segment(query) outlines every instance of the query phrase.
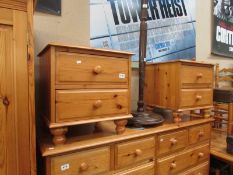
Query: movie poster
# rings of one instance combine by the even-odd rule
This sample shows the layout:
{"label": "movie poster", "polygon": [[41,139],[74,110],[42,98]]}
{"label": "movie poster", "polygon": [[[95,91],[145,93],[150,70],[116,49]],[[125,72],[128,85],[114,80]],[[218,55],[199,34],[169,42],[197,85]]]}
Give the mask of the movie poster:
{"label": "movie poster", "polygon": [[213,15],[214,13],[213,22],[213,29],[212,48],[212,53],[229,57],[233,57],[233,0],[214,0],[214,10]]}
{"label": "movie poster", "polygon": [[[195,26],[196,22],[195,13],[195,0],[148,0],[148,17],[147,56],[146,61],[151,62],[157,62],[178,59],[191,59],[195,57]],[[141,0],[90,0],[91,34],[91,46],[99,48],[109,48],[119,50],[134,52],[133,61],[138,61],[139,56],[139,42],[140,18],[139,20],[141,5]]]}

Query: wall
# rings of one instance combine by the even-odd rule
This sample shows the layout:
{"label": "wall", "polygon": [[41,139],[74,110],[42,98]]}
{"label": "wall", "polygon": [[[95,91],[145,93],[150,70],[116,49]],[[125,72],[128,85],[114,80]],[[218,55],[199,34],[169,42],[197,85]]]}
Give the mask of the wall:
{"label": "wall", "polygon": [[211,54],[211,38],[212,32],[211,34],[212,28],[212,16],[213,10],[212,6],[213,0],[195,0],[197,1],[196,6],[196,33],[196,59],[199,61],[203,61],[213,63],[219,63],[221,68],[222,67],[233,67],[233,58],[228,58]]}
{"label": "wall", "polygon": [[64,42],[68,44],[77,44],[87,46],[89,45],[89,38],[90,34],[89,27],[89,0],[62,0],[62,16],[57,16],[36,12],[34,16],[34,29],[35,35],[36,55],[40,51],[50,42]]}

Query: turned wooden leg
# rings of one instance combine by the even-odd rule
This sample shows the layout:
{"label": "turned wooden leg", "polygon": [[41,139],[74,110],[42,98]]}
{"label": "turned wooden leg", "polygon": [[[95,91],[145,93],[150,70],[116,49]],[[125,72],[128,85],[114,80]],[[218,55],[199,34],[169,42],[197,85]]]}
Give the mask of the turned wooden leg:
{"label": "turned wooden leg", "polygon": [[116,126],[116,133],[119,134],[123,134],[125,130],[125,127],[127,123],[127,120],[115,120],[114,122]]}
{"label": "turned wooden leg", "polygon": [[211,110],[209,109],[201,109],[200,111],[202,116],[205,118],[210,118],[211,114]]}
{"label": "turned wooden leg", "polygon": [[50,129],[50,131],[53,136],[53,141],[54,145],[62,145],[66,142],[66,138],[65,134],[67,133],[68,129],[69,128],[64,127],[66,128],[56,128]]}
{"label": "turned wooden leg", "polygon": [[182,121],[181,114],[182,113],[177,112],[173,112],[173,118],[175,123],[178,123]]}

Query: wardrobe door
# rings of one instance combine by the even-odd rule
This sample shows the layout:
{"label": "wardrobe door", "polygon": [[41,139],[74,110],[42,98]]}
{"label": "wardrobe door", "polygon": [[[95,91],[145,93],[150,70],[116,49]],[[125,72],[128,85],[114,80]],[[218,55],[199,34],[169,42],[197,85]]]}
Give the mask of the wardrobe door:
{"label": "wardrobe door", "polygon": [[16,127],[15,108],[14,86],[14,79],[13,70],[14,66],[13,59],[13,26],[8,26],[0,25],[0,100],[1,98],[0,105],[0,174],[6,175],[11,174],[17,174],[17,166],[16,162],[17,158],[17,148],[16,146],[17,138],[15,130]]}
{"label": "wardrobe door", "polygon": [[30,146],[29,141],[29,133],[28,96],[28,80],[27,57],[27,17],[26,13],[21,11],[4,9],[0,8],[0,80],[0,175],[30,175],[30,161],[29,150]]}

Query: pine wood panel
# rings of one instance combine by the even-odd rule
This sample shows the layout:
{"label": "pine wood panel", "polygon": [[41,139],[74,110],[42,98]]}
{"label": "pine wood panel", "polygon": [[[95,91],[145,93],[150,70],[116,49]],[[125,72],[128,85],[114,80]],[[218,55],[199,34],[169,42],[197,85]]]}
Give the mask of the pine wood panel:
{"label": "pine wood panel", "polygon": [[128,109],[129,105],[128,94],[128,90],[57,90],[56,93],[56,122],[72,121],[76,121],[88,119],[93,119],[99,117],[104,118],[104,116],[110,116],[122,114],[124,115],[129,113]]}
{"label": "pine wood panel", "polygon": [[145,81],[144,94],[145,102],[149,104],[155,104],[155,90],[154,86],[155,88],[155,83],[158,83],[156,82],[155,81],[155,67],[153,65],[149,65],[145,67]]}
{"label": "pine wood panel", "polygon": [[183,173],[178,174],[180,175],[208,175],[209,173],[209,164],[210,163],[206,162],[202,164],[187,171]]}
{"label": "pine wood panel", "polygon": [[10,9],[23,11],[27,11],[27,0],[0,0],[0,7],[6,8]]}
{"label": "pine wood panel", "polygon": [[56,83],[65,83],[70,84],[82,82],[91,83],[99,82],[100,83],[108,82],[121,83],[128,83],[128,68],[129,68],[127,59],[123,59],[111,57],[98,56],[94,55],[80,54],[57,52],[56,55]]}
{"label": "pine wood panel", "polygon": [[195,126],[190,128],[189,131],[189,143],[192,144],[198,143],[202,141],[210,139],[211,128],[210,124],[204,124],[206,125]]}
{"label": "pine wood panel", "polygon": [[180,131],[164,134],[159,135],[158,138],[158,155],[166,153],[173,152],[179,149],[184,148],[187,146],[188,146],[188,131],[186,130],[180,130]]}
{"label": "pine wood panel", "polygon": [[[101,148],[85,151],[79,153],[75,153],[58,157],[55,157],[51,159],[51,165],[52,163],[51,170],[51,175],[62,175],[66,174],[73,175],[90,175],[90,174],[94,175],[98,174],[102,174],[110,170],[110,148],[108,147],[104,147],[102,148]],[[63,168],[66,167],[68,168]]]}
{"label": "pine wood panel", "polygon": [[115,165],[116,169],[119,169],[125,167],[129,165],[132,165],[138,162],[143,161],[149,161],[152,159],[153,161],[155,154],[155,140],[153,137],[149,137],[151,138],[148,138],[137,140],[132,141],[119,144],[116,147],[116,153],[115,151],[116,158]]}
{"label": "pine wood panel", "polygon": [[13,11],[9,9],[1,8],[0,9],[0,23],[3,24],[9,25],[13,25]]}
{"label": "pine wood panel", "polygon": [[24,158],[19,160],[19,174],[30,174],[30,137],[29,130],[30,132],[29,113],[28,79],[28,70],[27,57],[28,59],[27,50],[27,44],[28,40],[27,30],[28,32],[27,23],[27,13],[22,11],[14,11],[13,17],[14,21],[13,29],[14,41],[15,41],[14,46],[14,52],[15,74],[15,81],[16,85],[15,89],[16,97],[16,101],[17,109],[16,107],[17,119],[17,128],[16,126],[17,134],[21,137],[18,140],[18,154],[19,158]]}
{"label": "pine wood panel", "polygon": [[114,173],[114,175],[154,175],[155,171],[154,164],[154,162],[148,164],[144,164],[140,166],[135,167],[131,169],[129,169],[123,172],[118,173]]}
{"label": "pine wood panel", "polygon": [[184,152],[180,152],[171,156],[165,158],[159,159],[158,160],[158,174],[161,175],[168,175],[176,174],[184,170],[189,167],[191,167],[198,164],[203,162],[204,161],[208,161],[209,157],[209,144],[208,144],[197,147],[191,149]]}
{"label": "pine wood panel", "polygon": [[197,107],[208,106],[212,106],[213,104],[213,90],[211,89],[182,89],[180,93],[180,104],[179,108],[188,108]]}
{"label": "pine wood panel", "polygon": [[30,135],[30,159],[31,175],[36,175],[37,171],[36,160],[36,129],[35,124],[36,126],[35,115],[35,78],[34,65],[35,67],[34,57],[35,53],[34,52],[34,36],[33,38],[34,30],[33,19],[35,0],[27,0],[27,18],[28,38],[28,60],[28,82],[29,88],[28,86],[29,98],[29,111]]}
{"label": "pine wood panel", "polygon": [[[154,95],[155,100],[155,104],[158,106],[172,108],[178,108],[179,103],[178,99],[179,101],[178,95],[179,97],[180,79],[179,64],[177,63],[169,63],[171,64],[167,64],[155,65],[155,88],[153,89],[155,92],[155,97]],[[148,85],[151,82],[147,82]]]}
{"label": "pine wood panel", "polygon": [[[0,25],[0,51],[1,49],[0,56],[0,83],[1,81],[0,90],[0,114],[1,112],[0,119],[0,174],[9,175],[18,174],[18,168],[17,153],[18,155],[17,148],[17,136],[15,132],[12,132],[12,128],[15,128],[17,120],[16,121],[15,107],[16,109],[15,102],[15,95],[16,94],[12,93],[15,86],[14,77],[14,60],[12,52],[13,52],[13,28],[11,27]],[[4,105],[3,102],[4,98],[7,98],[9,102],[9,106]]]}

